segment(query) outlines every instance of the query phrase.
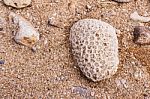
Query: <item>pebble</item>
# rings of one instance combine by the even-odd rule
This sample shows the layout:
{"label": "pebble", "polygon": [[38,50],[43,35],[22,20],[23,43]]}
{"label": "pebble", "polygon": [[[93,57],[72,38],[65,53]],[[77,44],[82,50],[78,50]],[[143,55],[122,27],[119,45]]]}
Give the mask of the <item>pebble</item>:
{"label": "pebble", "polygon": [[38,51],[36,50],[38,49],[34,46],[30,49],[34,52]]}
{"label": "pebble", "polygon": [[12,12],[10,13],[10,17],[13,21],[13,24],[18,25],[19,29],[17,29],[16,34],[14,38],[15,41],[20,44],[30,47],[32,47],[39,39],[40,34],[39,33],[32,25],[32,24],[25,19],[19,15],[16,14]]}
{"label": "pebble", "polygon": [[0,31],[3,31],[3,33],[6,29],[6,20],[2,17],[0,17]]}
{"label": "pebble", "polygon": [[23,8],[29,6],[31,4],[31,0],[3,0],[6,5],[16,8]]}
{"label": "pebble", "polygon": [[117,2],[124,3],[131,2],[133,0],[113,0]]}
{"label": "pebble", "polygon": [[38,49],[39,51],[40,47],[39,45],[35,45],[37,46],[32,46],[31,50],[34,52],[37,52]]}
{"label": "pebble", "polygon": [[77,22],[71,27],[70,34],[70,40],[74,57],[78,65],[85,76],[95,82],[98,81],[108,78],[109,78],[116,73],[118,66],[119,62],[118,53],[118,41],[116,33],[116,29],[107,23],[96,19],[82,19]]}
{"label": "pebble", "polygon": [[0,64],[4,64],[6,62],[4,60],[0,60]]}
{"label": "pebble", "polygon": [[94,96],[95,94],[95,92],[91,92],[91,96]]}
{"label": "pebble", "polygon": [[73,93],[78,94],[81,96],[85,97],[87,98],[85,99],[90,98],[90,94],[91,92],[88,88],[80,86],[73,86],[72,91]]}
{"label": "pebble", "polygon": [[133,12],[130,16],[131,19],[135,21],[145,22],[149,22],[150,21],[150,17],[148,17],[140,16],[136,10],[135,12]]}
{"label": "pebble", "polygon": [[134,29],[134,33],[133,31],[134,37],[134,42],[141,45],[150,45],[150,28],[149,27],[141,26],[136,26]]}
{"label": "pebble", "polygon": [[86,9],[90,11],[92,8],[92,6],[90,5],[86,5]]}
{"label": "pebble", "polygon": [[48,25],[53,27],[60,28],[64,25],[65,24],[63,24],[60,22],[58,21],[60,20],[54,17],[50,17],[48,20]]}

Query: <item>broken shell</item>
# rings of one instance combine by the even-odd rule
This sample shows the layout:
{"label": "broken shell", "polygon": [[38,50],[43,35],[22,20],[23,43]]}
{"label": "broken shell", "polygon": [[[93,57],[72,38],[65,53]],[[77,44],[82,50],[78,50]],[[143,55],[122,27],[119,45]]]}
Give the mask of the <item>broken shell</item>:
{"label": "broken shell", "polygon": [[141,45],[145,45],[150,44],[150,28],[148,27],[140,26],[136,26],[134,29],[134,42]]}
{"label": "broken shell", "polygon": [[3,0],[6,5],[11,6],[17,8],[23,8],[31,4],[31,0]]}
{"label": "broken shell", "polygon": [[150,17],[148,17],[140,16],[136,10],[135,12],[133,12],[130,16],[131,19],[135,21],[145,22],[149,22],[150,21]]}
{"label": "broken shell", "polygon": [[26,46],[31,47],[39,40],[39,35],[40,35],[38,31],[33,27],[31,23],[30,23],[25,19],[19,15],[16,14],[12,12],[10,14],[10,18],[12,19],[14,24],[18,26],[18,31],[17,29],[16,34],[14,38],[16,42],[22,44]]}

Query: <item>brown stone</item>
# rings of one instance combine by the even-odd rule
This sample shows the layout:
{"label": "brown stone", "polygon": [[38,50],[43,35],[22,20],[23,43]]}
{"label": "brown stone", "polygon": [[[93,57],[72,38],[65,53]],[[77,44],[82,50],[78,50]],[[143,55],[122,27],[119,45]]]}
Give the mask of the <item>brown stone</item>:
{"label": "brown stone", "polygon": [[150,44],[150,28],[148,27],[140,26],[136,26],[134,29],[134,34],[133,32],[134,36],[134,42],[141,45],[146,45]]}

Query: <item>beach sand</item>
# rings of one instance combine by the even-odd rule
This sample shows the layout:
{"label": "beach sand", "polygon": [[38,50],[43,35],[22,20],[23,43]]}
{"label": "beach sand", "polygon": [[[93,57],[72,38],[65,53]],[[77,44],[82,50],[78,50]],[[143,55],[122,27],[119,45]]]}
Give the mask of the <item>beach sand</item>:
{"label": "beach sand", "polygon": [[[129,3],[118,3],[110,0],[76,0],[78,1],[70,0],[33,0],[32,5],[28,7],[21,9],[17,9],[4,5],[2,1],[0,1],[0,17],[4,20],[3,29],[0,33],[0,59],[5,60],[5,64],[0,64],[0,98],[3,99],[68,99],[150,99],[150,46],[147,45],[143,46],[138,45],[133,42],[133,31],[135,26],[142,25],[138,22],[135,22],[130,19],[130,14],[136,11],[141,15],[146,15],[150,16],[150,0],[136,0]],[[73,60],[69,43],[69,35],[70,27],[77,21],[85,18],[92,18],[99,19],[108,23],[115,27],[119,32],[117,32],[119,43],[119,58],[120,62],[119,67],[117,73],[110,78],[95,83],[87,79],[82,73],[76,64]],[[40,39],[37,45],[38,49],[34,52],[29,48],[16,43],[13,39],[14,35],[13,34],[14,28],[12,27],[8,16],[10,12],[14,12],[22,16],[32,23],[35,28],[39,31],[40,35]],[[145,26],[150,26],[150,23],[141,23]],[[48,24],[48,19],[50,22],[50,18],[53,25]]]}

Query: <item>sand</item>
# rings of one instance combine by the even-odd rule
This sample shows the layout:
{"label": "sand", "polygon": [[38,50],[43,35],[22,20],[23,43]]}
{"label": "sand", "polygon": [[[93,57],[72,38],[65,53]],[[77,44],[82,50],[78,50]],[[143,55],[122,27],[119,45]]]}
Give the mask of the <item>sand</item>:
{"label": "sand", "polygon": [[[73,0],[33,0],[32,5],[28,7],[21,9],[17,9],[9,7],[5,5],[0,0],[0,15],[1,19],[5,20],[3,25],[3,29],[0,33],[0,59],[5,60],[5,64],[0,65],[0,99],[25,99],[23,98],[31,99],[97,99],[150,99],[150,46],[139,46],[133,42],[133,30],[134,26],[141,25],[141,23],[135,22],[130,19],[130,14],[136,11],[141,15],[146,15],[150,16],[150,0],[136,0],[130,3],[117,3],[110,0],[77,0],[76,2]],[[85,18],[94,18],[99,19],[106,22],[110,24],[120,31],[117,35],[119,40],[119,55],[120,61],[119,68],[116,74],[109,79],[106,79],[99,82],[95,83],[87,79],[80,71],[76,63],[74,63],[70,49],[69,40],[68,41],[70,28],[72,24],[79,20]],[[39,31],[41,36],[39,41],[37,44],[38,48],[34,53],[30,48],[17,44],[13,39],[14,35],[13,34],[14,29],[11,25],[8,16],[10,12],[15,12],[22,16],[32,23],[35,28]],[[52,26],[48,24],[48,19],[53,18],[52,23],[57,26]],[[149,26],[149,23],[142,23],[142,25]]]}

